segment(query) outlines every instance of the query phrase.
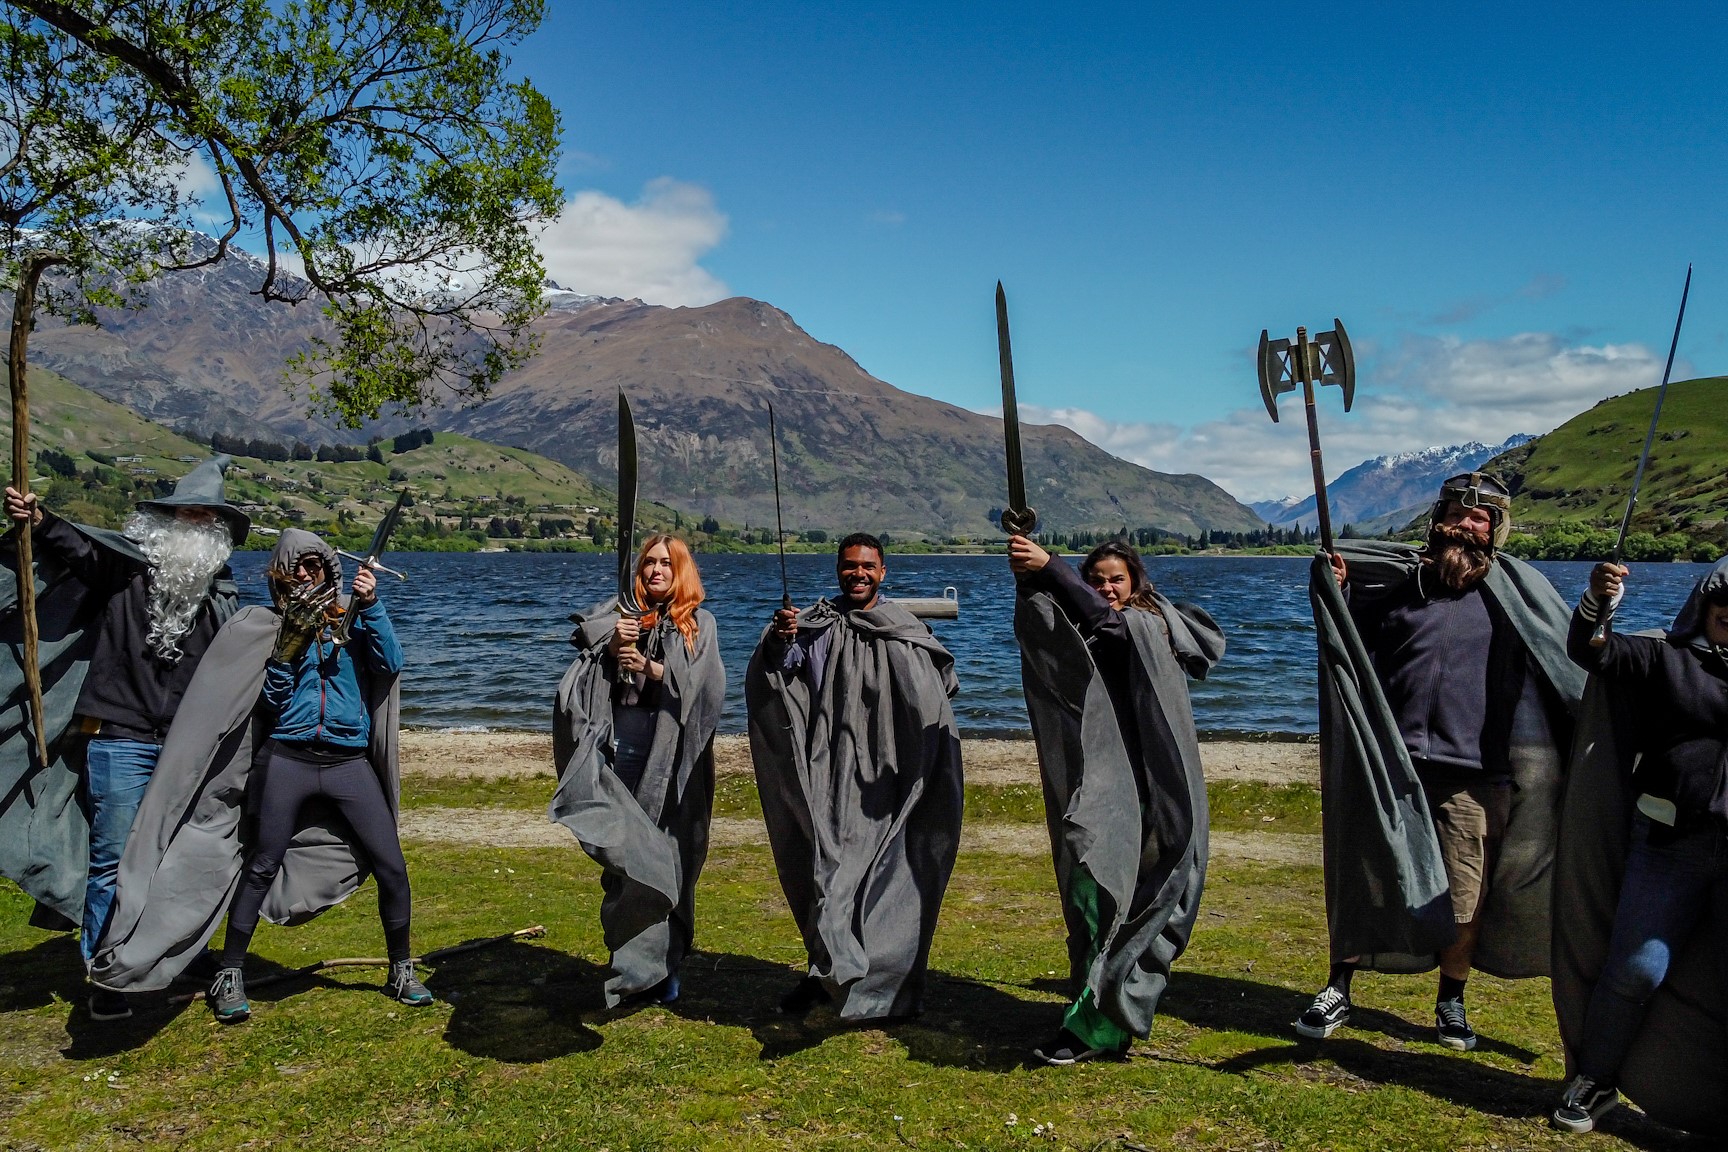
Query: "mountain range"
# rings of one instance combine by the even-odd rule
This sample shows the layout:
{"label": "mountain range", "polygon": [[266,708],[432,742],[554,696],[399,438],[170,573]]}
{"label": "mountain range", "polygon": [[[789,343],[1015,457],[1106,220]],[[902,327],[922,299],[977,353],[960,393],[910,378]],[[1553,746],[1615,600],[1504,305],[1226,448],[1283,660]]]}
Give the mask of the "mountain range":
{"label": "mountain range", "polygon": [[[541,352],[480,403],[391,416],[356,431],[309,413],[306,391],[285,385],[281,364],[326,323],[314,307],[267,304],[253,294],[260,272],[249,258],[237,257],[203,269],[161,276],[145,289],[145,308],[102,311],[99,327],[45,323],[32,338],[31,360],[194,439],[212,434],[351,444],[421,426],[539,453],[607,487],[616,481],[616,393],[628,393],[637,424],[641,495],[699,514],[751,525],[771,524],[775,511],[768,424],[769,402],[777,419],[785,528],[874,529],[915,536],[995,535],[992,513],[1006,493],[1001,420],[904,391],[869,374],[840,348],[818,341],[772,304],[739,297],[696,308],[670,308],[551,289],[548,314],[534,324]],[[1161,474],[1116,458],[1062,426],[1022,426],[1027,487],[1046,531],[1152,527],[1178,533],[1251,530],[1261,523],[1255,514],[1203,476]]]}
{"label": "mountain range", "polygon": [[[1333,525],[1337,530],[1348,524],[1364,534],[1398,530],[1433,502],[1441,482],[1452,476],[1481,468],[1490,461],[1536,438],[1518,433],[1497,446],[1474,442],[1374,457],[1350,469],[1327,485]],[[1254,503],[1249,507],[1267,523],[1277,527],[1313,528],[1317,522],[1317,500],[1311,495]]]}

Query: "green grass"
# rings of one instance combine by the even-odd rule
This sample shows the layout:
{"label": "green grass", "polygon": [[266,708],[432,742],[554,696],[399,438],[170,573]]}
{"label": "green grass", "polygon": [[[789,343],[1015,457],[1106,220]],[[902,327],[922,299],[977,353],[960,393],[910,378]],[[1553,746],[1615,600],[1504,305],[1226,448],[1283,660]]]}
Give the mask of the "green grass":
{"label": "green grass", "polygon": [[[1618,526],[1655,403],[1657,389],[1649,388],[1604,400],[1526,447],[1500,458],[1500,467],[1515,484],[1514,519],[1521,525],[1533,526],[1563,521],[1609,528]],[[1709,529],[1720,525],[1728,498],[1728,478],[1722,465],[1728,458],[1728,377],[1673,382],[1668,390],[1633,526],[1654,531]]]}
{"label": "green grass", "polygon": [[[1127,1063],[1045,1069],[1027,1065],[1026,1048],[1055,1028],[1062,1003],[1063,935],[1046,860],[979,854],[961,859],[936,938],[926,1016],[888,1029],[846,1028],[822,1011],[799,1023],[771,1011],[801,952],[764,848],[716,851],[701,884],[699,952],[687,963],[681,1002],[612,1019],[599,1010],[603,960],[595,868],[577,853],[410,845],[418,947],[428,949],[543,922],[546,940],[502,945],[440,963],[428,978],[440,1001],[429,1009],[407,1010],[377,993],[381,972],[363,969],[257,989],[251,1023],[224,1029],[200,1007],[147,1009],[123,1025],[92,1025],[78,1007],[78,965],[72,940],[25,927],[26,901],[10,886],[0,892],[0,1149],[263,1146],[366,1149],[784,1147],[1430,1149],[1691,1147],[1680,1138],[1624,1112],[1588,1142],[1559,1137],[1540,1121],[1562,1071],[1546,981],[1472,981],[1473,1017],[1485,1044],[1471,1055],[1451,1054],[1431,1041],[1431,979],[1358,976],[1356,1024],[1319,1047],[1294,1041],[1288,1027],[1324,972],[1319,870],[1215,862],[1194,944],[1179,965],[1152,1036]],[[381,951],[370,889],[306,927],[260,930],[250,975],[327,957]]]}
{"label": "green grass", "polygon": [[[1318,833],[1320,829],[1319,792],[1310,785],[1231,781],[1210,783],[1211,827],[1235,831],[1270,831],[1284,833]],[[402,800],[405,807],[492,807],[528,811],[544,810],[556,782],[549,771],[529,777],[484,778],[479,776],[413,777],[403,787]],[[1013,824],[1044,824],[1042,789],[1036,784],[968,785],[965,790],[965,818],[968,823]],[[716,780],[715,816],[740,819],[760,818],[762,810],[753,776],[733,773]]]}

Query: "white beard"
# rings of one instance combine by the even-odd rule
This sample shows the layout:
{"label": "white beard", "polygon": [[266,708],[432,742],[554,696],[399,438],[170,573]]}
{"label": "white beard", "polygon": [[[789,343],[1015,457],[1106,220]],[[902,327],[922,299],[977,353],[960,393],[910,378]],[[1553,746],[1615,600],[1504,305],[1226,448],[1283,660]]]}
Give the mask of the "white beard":
{"label": "white beard", "polygon": [[230,528],[220,520],[203,524],[188,522],[156,510],[138,510],[128,521],[122,532],[138,545],[150,563],[148,647],[161,659],[174,664],[183,656],[180,646],[210,594],[211,580],[227,562],[234,547]]}

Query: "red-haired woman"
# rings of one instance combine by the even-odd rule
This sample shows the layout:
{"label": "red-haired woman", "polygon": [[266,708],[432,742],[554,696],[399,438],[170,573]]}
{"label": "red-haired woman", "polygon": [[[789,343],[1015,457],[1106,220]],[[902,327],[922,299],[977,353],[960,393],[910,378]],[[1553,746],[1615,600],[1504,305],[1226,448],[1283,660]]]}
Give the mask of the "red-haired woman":
{"label": "red-haired woman", "polygon": [[679,993],[678,969],[694,937],[693,890],[706,855],[713,790],[712,742],[726,692],[714,618],[700,606],[705,596],[693,557],[682,540],[659,534],[644,541],[636,562],[635,594],[645,611],[640,619],[621,614],[612,600],[577,618],[572,642],[580,652],[558,687],[554,720],[554,755],[560,778],[548,814],[569,829],[603,870],[601,920],[612,954],[606,1004],[672,1002]]}

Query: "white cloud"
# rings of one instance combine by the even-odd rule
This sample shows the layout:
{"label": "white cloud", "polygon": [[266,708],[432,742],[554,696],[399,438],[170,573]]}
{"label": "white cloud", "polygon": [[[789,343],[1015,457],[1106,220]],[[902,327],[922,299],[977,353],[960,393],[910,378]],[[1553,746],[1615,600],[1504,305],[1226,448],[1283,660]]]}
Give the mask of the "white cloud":
{"label": "white cloud", "polygon": [[540,236],[539,244],[550,277],[564,288],[583,293],[631,298],[664,305],[701,305],[729,296],[729,287],[698,263],[728,232],[728,218],[718,210],[708,189],[664,177],[649,182],[636,202],[628,203],[594,190],[578,192]]}
{"label": "white cloud", "polygon": [[[1386,354],[1371,352],[1358,361],[1358,388],[1352,412],[1344,414],[1336,388],[1320,389],[1321,442],[1329,479],[1372,456],[1476,440],[1495,444],[1516,432],[1545,433],[1604,398],[1659,383],[1662,361],[1642,345],[1568,346],[1556,335],[1532,332],[1498,340],[1464,341],[1453,338],[1408,337]],[[1116,455],[1159,471],[1204,474],[1242,501],[1301,495],[1311,489],[1307,437],[1300,399],[1286,395],[1280,407],[1280,423],[1273,424],[1259,403],[1187,429],[1163,422],[1117,422],[1083,409],[1022,407],[1023,421],[1062,424]]]}

